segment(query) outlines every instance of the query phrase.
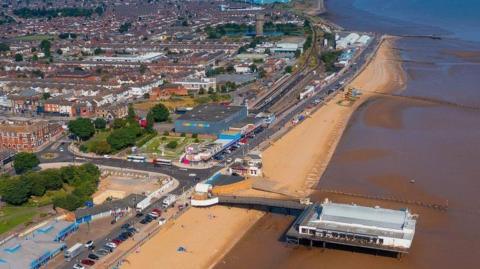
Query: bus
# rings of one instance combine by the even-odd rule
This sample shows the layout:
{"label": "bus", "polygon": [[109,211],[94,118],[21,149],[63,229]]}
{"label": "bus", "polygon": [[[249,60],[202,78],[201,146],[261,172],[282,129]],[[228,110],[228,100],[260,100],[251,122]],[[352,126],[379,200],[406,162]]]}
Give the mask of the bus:
{"label": "bus", "polygon": [[71,261],[74,258],[79,255],[83,248],[83,244],[79,243],[77,243],[65,251],[64,256],[67,261]]}
{"label": "bus", "polygon": [[167,159],[166,159],[157,158],[153,160],[153,164],[157,166],[163,165],[170,166],[172,165],[172,161]]}
{"label": "bus", "polygon": [[146,161],[146,157],[143,156],[129,155],[127,158],[128,161],[135,162],[144,162]]}

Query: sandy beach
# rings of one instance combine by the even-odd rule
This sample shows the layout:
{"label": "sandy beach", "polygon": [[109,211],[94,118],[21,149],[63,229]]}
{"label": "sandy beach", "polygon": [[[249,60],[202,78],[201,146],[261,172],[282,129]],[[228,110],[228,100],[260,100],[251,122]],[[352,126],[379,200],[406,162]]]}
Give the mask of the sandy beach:
{"label": "sandy beach", "polygon": [[[349,107],[336,104],[343,99],[343,93],[339,94],[318,110],[307,119],[277,141],[263,153],[264,169],[265,176],[299,196],[307,196],[310,192],[310,188],[316,185],[324,171],[353,112],[375,92],[389,92],[402,87],[405,78],[401,69],[401,65],[396,54],[393,49],[394,38],[387,37],[384,41],[368,66],[352,83],[353,87],[361,89],[365,93]],[[130,254],[121,268],[210,268],[217,264],[222,258],[265,213],[257,211],[216,206],[211,208],[202,209],[196,208],[191,209],[174,222],[171,223],[140,248],[137,253]],[[178,253],[177,248],[182,246],[187,249],[187,253]]]}
{"label": "sandy beach", "polygon": [[364,102],[378,93],[388,93],[403,87],[406,78],[401,66],[401,62],[394,49],[395,37],[385,37],[376,54],[364,70],[349,85],[362,91],[363,95],[350,106],[343,106],[338,104],[344,97],[342,93],[337,94],[334,98],[307,119],[276,142],[263,153],[264,172],[267,178],[277,182],[302,196],[308,195],[311,187],[316,185],[324,172],[353,112]]}
{"label": "sandy beach", "polygon": [[[133,253],[126,258],[122,268],[180,268],[185,269],[192,268],[210,268],[233,247],[236,243],[264,213],[258,211],[216,206],[209,208],[192,208],[175,221],[167,224],[167,226],[145,244],[139,248],[137,252]],[[176,250],[180,247],[184,247],[187,251],[182,253]]]}

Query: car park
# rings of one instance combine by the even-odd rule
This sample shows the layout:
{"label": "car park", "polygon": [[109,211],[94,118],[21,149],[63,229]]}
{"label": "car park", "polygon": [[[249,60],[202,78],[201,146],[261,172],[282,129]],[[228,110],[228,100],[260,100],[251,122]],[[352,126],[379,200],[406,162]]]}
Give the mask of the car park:
{"label": "car park", "polygon": [[82,261],[81,259],[81,264],[89,266],[92,266],[96,263],[92,260],[88,259],[83,259]]}

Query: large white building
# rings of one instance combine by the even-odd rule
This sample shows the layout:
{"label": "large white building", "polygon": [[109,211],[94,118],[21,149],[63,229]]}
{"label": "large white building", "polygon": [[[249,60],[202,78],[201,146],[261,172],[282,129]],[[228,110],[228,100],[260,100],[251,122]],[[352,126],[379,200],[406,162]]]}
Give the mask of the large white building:
{"label": "large white building", "polygon": [[347,245],[398,252],[407,252],[411,246],[415,232],[416,220],[417,216],[411,213],[407,210],[395,210],[376,207],[368,207],[351,204],[344,204],[334,203],[327,200],[324,203],[310,206],[299,218],[294,225],[298,227],[299,237],[312,240]]}
{"label": "large white building", "polygon": [[97,62],[124,62],[133,63],[137,62],[142,63],[150,63],[161,58],[164,54],[163,53],[155,52],[147,52],[149,53],[134,55],[110,56],[93,56],[90,60]]}
{"label": "large white building", "polygon": [[214,78],[183,78],[185,79],[175,81],[172,83],[181,85],[186,89],[192,91],[197,91],[201,89],[202,88],[206,90],[210,88],[216,90],[216,79]]}

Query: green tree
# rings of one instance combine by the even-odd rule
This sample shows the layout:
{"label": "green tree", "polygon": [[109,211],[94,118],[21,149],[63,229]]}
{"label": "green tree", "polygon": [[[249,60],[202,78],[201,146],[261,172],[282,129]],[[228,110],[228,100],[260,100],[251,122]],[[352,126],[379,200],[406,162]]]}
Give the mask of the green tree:
{"label": "green tree", "polygon": [[146,120],[147,122],[146,129],[148,132],[152,132],[154,129],[154,125],[155,119],[153,113],[150,111],[147,115]]}
{"label": "green tree", "polygon": [[21,174],[26,172],[38,166],[40,162],[38,158],[35,154],[31,153],[24,152],[20,152],[15,155],[13,164],[15,171],[17,174]]}
{"label": "green tree", "polygon": [[10,48],[8,44],[4,43],[0,43],[0,52],[5,52],[10,50]]}
{"label": "green tree", "polygon": [[95,128],[91,120],[86,118],[79,118],[75,120],[71,120],[68,124],[68,127],[71,133],[72,133],[78,137],[82,140],[87,140],[94,135],[95,131]]}
{"label": "green tree", "polygon": [[168,108],[164,105],[160,103],[151,108],[151,109],[149,113],[152,113],[153,119],[156,122],[163,122],[168,120],[170,114]]}
{"label": "green tree", "polygon": [[128,105],[127,120],[128,122],[132,122],[136,121],[136,115],[135,110],[132,104],[130,104]]}
{"label": "green tree", "polygon": [[39,46],[39,47],[44,54],[45,56],[45,58],[49,58],[51,55],[51,51],[50,53],[51,47],[51,42],[49,40],[45,39],[43,40],[42,40]]}
{"label": "green tree", "polygon": [[178,146],[178,142],[174,140],[172,141],[171,141],[168,143],[167,143],[166,147],[170,149],[174,149]]}
{"label": "green tree", "polygon": [[114,150],[120,150],[125,148],[129,146],[133,146],[135,142],[137,134],[131,129],[133,128],[122,128],[120,129],[116,129],[107,137],[107,141]]}
{"label": "green tree", "polygon": [[288,73],[292,73],[293,69],[292,66],[288,66],[286,67],[285,68],[285,72]]}
{"label": "green tree", "polygon": [[104,51],[100,48],[98,47],[94,49],[94,55],[99,55],[104,53]]}
{"label": "green tree", "polygon": [[48,92],[44,92],[42,95],[42,99],[45,100],[49,99],[51,96],[52,95]]}
{"label": "green tree", "polygon": [[38,61],[38,57],[35,53],[32,57],[32,61],[35,61],[33,62]]}
{"label": "green tree", "polygon": [[202,87],[201,87],[198,92],[199,95],[204,95],[206,92],[204,88]]}
{"label": "green tree", "polygon": [[299,58],[301,56],[301,52],[298,48],[295,52],[294,56],[296,57],[294,58]]}
{"label": "green tree", "polygon": [[146,65],[142,64],[141,64],[139,68],[139,72],[142,74],[145,74],[148,69]]}
{"label": "green tree", "polygon": [[28,181],[22,178],[12,178],[14,179],[9,179],[4,182],[2,188],[2,199],[6,202],[13,205],[20,205],[26,202],[30,195],[31,187],[28,183]]}
{"label": "green tree", "polygon": [[20,62],[23,61],[23,55],[19,53],[15,54],[14,58],[16,62]]}
{"label": "green tree", "polygon": [[107,123],[105,119],[101,118],[96,118],[93,123],[96,129],[102,129],[102,130],[106,128]]}

